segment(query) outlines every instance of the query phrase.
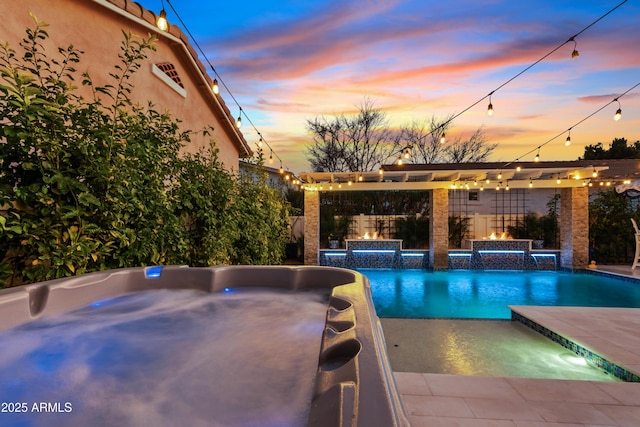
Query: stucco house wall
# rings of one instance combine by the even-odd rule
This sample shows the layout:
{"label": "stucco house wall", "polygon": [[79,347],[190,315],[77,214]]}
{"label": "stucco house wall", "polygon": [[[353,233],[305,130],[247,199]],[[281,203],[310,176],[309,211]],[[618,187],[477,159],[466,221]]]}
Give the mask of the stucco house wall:
{"label": "stucco house wall", "polygon": [[[3,17],[0,21],[0,40],[7,41],[20,53],[19,44],[25,35],[25,29],[34,25],[29,12],[50,25],[47,29],[50,37],[45,44],[49,53],[54,54],[57,48],[71,45],[84,52],[77,67],[79,74],[87,70],[96,85],[103,85],[110,81],[108,74],[119,61],[118,56],[124,31],[144,37],[154,33],[158,38],[157,51],[147,51],[148,57],[131,80],[134,86],[131,99],[144,105],[151,101],[159,112],[169,111],[173,117],[182,120],[181,129],[194,131],[191,135],[192,142],[184,148],[184,152],[194,152],[209,146],[210,141],[214,140],[219,150],[219,156],[226,169],[238,171],[238,159],[250,155],[250,149],[245,139],[235,125],[235,119],[220,96],[212,93],[211,81],[184,34],[174,25],[165,33],[155,27],[156,16],[133,1],[125,0],[0,0],[0,7]],[[182,89],[170,79],[162,78],[162,72],[153,72],[153,64],[172,63],[182,84]],[[211,125],[215,130],[205,137],[200,131]],[[85,96],[91,96],[89,88],[80,88]]]}

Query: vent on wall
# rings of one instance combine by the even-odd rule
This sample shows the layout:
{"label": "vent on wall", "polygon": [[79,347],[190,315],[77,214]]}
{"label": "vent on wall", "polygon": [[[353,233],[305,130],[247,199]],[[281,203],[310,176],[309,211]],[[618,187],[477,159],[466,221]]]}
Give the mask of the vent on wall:
{"label": "vent on wall", "polygon": [[162,71],[177,84],[184,89],[184,85],[182,83],[177,71],[172,63],[168,62],[159,63],[154,64]]}
{"label": "vent on wall", "polygon": [[168,62],[164,62],[162,63],[152,64],[152,73],[159,78],[174,90],[182,96],[186,98],[187,93],[175,67],[172,63]]}

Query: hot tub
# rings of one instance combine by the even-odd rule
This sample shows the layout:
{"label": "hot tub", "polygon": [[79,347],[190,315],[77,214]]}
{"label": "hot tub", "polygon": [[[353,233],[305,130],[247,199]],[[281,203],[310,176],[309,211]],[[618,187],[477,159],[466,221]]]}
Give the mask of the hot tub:
{"label": "hot tub", "polygon": [[4,426],[43,425],[52,426],[173,425],[206,426],[408,426],[386,354],[381,327],[373,307],[368,280],[356,271],[326,267],[241,266],[201,268],[170,266],[114,270],[0,290],[0,403],[0,424]]}

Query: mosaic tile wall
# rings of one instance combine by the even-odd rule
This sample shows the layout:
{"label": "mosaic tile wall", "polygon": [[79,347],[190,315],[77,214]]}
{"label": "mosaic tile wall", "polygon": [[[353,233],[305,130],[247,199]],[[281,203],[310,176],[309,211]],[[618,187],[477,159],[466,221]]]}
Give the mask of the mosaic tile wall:
{"label": "mosaic tile wall", "polygon": [[385,240],[380,239],[376,240],[366,240],[346,240],[346,250],[321,250],[319,254],[319,261],[321,266],[330,266],[348,268],[379,268],[402,269],[428,269],[428,256],[429,252],[426,250],[402,250],[402,240],[393,239]]}
{"label": "mosaic tile wall", "polygon": [[519,314],[512,311],[512,320],[517,321],[527,326],[537,332],[568,349],[577,355],[587,360],[592,364],[598,367],[608,373],[624,381],[631,382],[640,382],[640,377],[635,373],[617,365],[604,358],[598,354],[566,338]]}
{"label": "mosaic tile wall", "polygon": [[[386,268],[409,269],[429,269],[429,250],[403,250],[396,253],[364,253],[350,254],[345,250],[319,250],[319,262],[321,266],[330,266],[346,268]],[[536,251],[529,254],[525,260],[524,269],[521,259],[507,257],[499,263],[500,269],[511,270],[545,270],[556,271],[560,269],[559,260],[559,251]],[[449,250],[448,270],[472,270],[472,251],[458,250]]]}

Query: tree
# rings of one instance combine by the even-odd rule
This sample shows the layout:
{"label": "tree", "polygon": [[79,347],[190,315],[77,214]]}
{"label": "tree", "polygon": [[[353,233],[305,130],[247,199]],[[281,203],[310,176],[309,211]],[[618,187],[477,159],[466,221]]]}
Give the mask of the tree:
{"label": "tree", "polygon": [[316,172],[340,172],[373,171],[383,164],[388,163],[394,154],[399,152],[399,132],[394,132],[390,129],[386,113],[374,107],[374,102],[366,98],[358,108],[358,113],[353,116],[342,115],[331,118],[321,116],[307,121],[307,129],[313,138],[313,144],[307,148],[307,158],[311,165],[312,170]]}
{"label": "tree", "polygon": [[618,159],[629,159],[640,158],[640,141],[636,141],[632,146],[628,146],[628,141],[624,138],[614,138],[608,149],[604,149],[603,143],[599,142],[595,144],[586,146],[584,152],[584,160],[595,160]]}
{"label": "tree", "polygon": [[444,157],[445,145],[440,142],[442,135],[447,133],[451,125],[452,116],[439,121],[436,116],[432,116],[430,119],[416,120],[410,124],[402,128],[402,139],[407,145],[412,147],[412,163],[422,163],[426,164],[437,163]]}
{"label": "tree", "polygon": [[412,147],[412,157],[411,162],[421,164],[481,162],[485,161],[491,153],[497,146],[497,144],[487,144],[483,127],[478,128],[467,140],[457,136],[454,140],[445,143],[441,143],[441,136],[451,133],[453,115],[440,120],[436,116],[420,121],[415,121],[402,129],[402,142],[408,146]]}

